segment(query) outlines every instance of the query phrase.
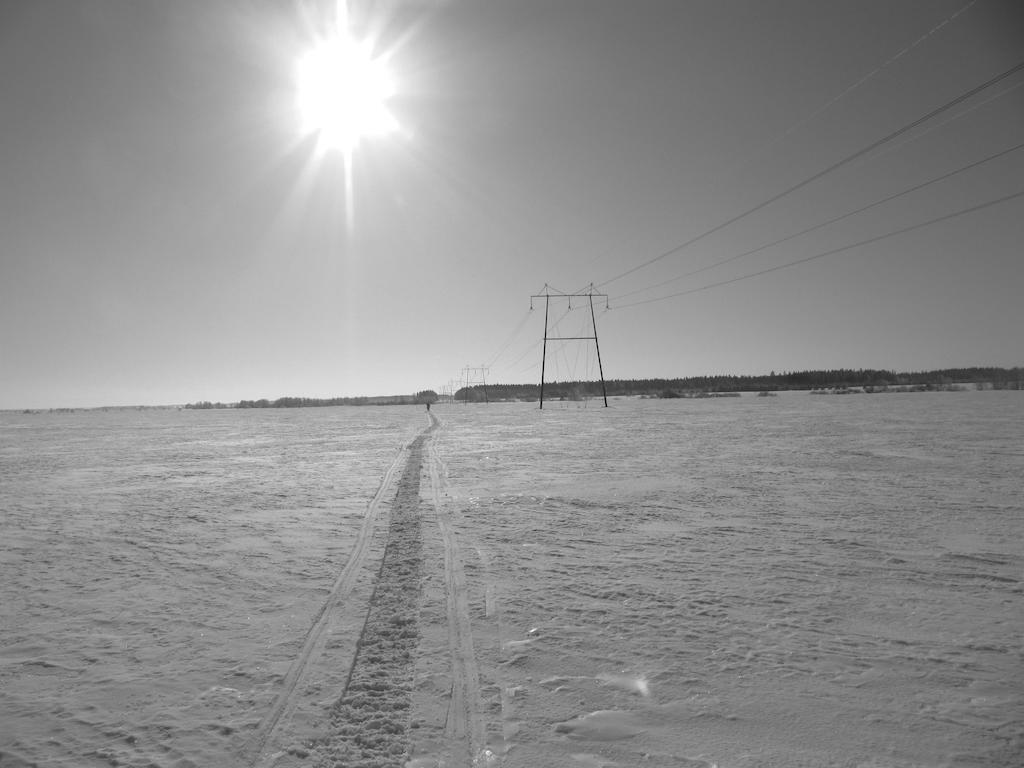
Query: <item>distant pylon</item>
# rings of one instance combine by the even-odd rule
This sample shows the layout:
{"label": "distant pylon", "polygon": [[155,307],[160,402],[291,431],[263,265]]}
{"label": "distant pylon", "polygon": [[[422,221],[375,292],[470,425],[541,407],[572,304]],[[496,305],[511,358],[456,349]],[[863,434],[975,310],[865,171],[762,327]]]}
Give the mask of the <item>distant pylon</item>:
{"label": "distant pylon", "polygon": [[486,375],[489,370],[488,366],[482,365],[478,367],[465,366],[463,370],[463,374],[464,390],[465,394],[464,403],[468,403],[469,387],[480,385],[483,390],[484,402],[489,402],[486,386]]}
{"label": "distant pylon", "polygon": [[[596,293],[592,282],[585,293],[567,294],[558,292],[552,293],[546,283],[542,294],[531,295],[531,309],[533,309],[533,299],[545,298],[545,320],[543,344],[540,391],[540,409],[543,409],[544,397],[547,340],[562,341],[594,341],[596,349],[604,406],[608,407],[607,397],[597,333],[593,302],[594,296],[605,298],[608,309],[608,294]],[[550,304],[552,299],[567,299],[571,310],[571,298],[588,298],[593,332],[593,336],[566,337],[549,337],[548,332],[548,321]]]}

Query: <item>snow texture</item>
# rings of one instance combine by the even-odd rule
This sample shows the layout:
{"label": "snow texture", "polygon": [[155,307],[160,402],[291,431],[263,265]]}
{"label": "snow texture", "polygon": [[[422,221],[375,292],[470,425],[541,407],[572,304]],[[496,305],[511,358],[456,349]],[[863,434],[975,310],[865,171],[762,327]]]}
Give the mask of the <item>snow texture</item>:
{"label": "snow texture", "polygon": [[1018,766],[1024,762],[1024,609],[1022,578],[1024,402],[1016,392],[948,392],[815,399],[802,393],[706,400],[613,400],[608,410],[589,403],[438,405],[429,413],[410,407],[0,414],[0,481],[4,541],[0,550],[0,765],[149,766],[560,766],[930,768]]}

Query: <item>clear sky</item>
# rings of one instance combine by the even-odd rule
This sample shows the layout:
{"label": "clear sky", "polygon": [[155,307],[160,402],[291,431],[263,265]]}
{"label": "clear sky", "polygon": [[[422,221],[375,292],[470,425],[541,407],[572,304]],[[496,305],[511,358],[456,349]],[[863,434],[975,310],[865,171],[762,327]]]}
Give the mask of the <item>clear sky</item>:
{"label": "clear sky", "polygon": [[[544,302],[529,301],[545,284],[569,293],[593,284],[611,299],[595,303],[605,377],[635,378],[853,367],[899,369],[1023,365],[1024,198],[1019,197],[861,246],[846,247],[1024,191],[1024,150],[1014,151],[784,243],[742,255],[1024,143],[1024,69],[767,205],[739,216],[1024,62],[1024,8],[1018,0],[472,0],[349,3],[349,28],[386,60],[396,90],[387,104],[401,131],[364,139],[352,154],[347,181],[344,153],[320,151],[315,135],[302,134],[295,104],[295,62],[335,16],[333,6],[265,0],[17,0],[0,4],[0,408],[20,408],[392,394],[439,388],[471,366],[490,365],[489,381],[539,381]],[[593,353],[584,342],[562,342],[549,359],[548,377],[594,376]],[[589,310],[576,303],[554,332],[589,334]],[[552,322],[568,309],[562,299],[551,302]],[[841,248],[846,249],[782,269],[767,270]]]}

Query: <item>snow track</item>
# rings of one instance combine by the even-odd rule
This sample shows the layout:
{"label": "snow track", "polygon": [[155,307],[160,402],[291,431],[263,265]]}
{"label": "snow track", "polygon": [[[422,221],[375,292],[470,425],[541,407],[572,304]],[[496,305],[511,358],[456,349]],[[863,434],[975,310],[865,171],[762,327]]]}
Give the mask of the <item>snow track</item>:
{"label": "snow track", "polygon": [[290,721],[295,712],[303,682],[312,663],[324,653],[326,641],[325,632],[330,623],[332,610],[341,606],[353,590],[369,557],[371,541],[381,516],[381,505],[395,489],[395,479],[403,464],[408,465],[417,444],[422,442],[422,436],[398,451],[383,475],[378,489],[369,503],[349,559],[338,575],[304,639],[301,649],[286,675],[280,692],[273,706],[257,728],[244,753],[246,765],[265,766],[275,764],[282,754],[276,747],[283,726]]}
{"label": "snow track", "polygon": [[[389,466],[369,506],[350,557],[310,629],[273,705],[249,743],[245,764],[264,767],[309,764],[320,767],[351,766],[382,768],[484,767],[498,764],[500,748],[489,746],[489,705],[484,700],[474,642],[471,603],[479,602],[485,642],[499,646],[493,587],[477,583],[476,572],[486,572],[487,554],[471,543],[460,541],[453,509],[445,490],[447,471],[438,451],[437,435],[442,423],[431,413],[429,427],[402,449]],[[313,672],[345,659],[348,668],[338,697],[328,707],[309,699],[320,688]],[[366,616],[353,638],[333,638],[342,606],[350,628],[363,603]],[[305,734],[293,721],[299,711],[319,722]],[[368,571],[374,572],[372,590],[358,589]],[[429,502],[421,503],[420,486],[429,484]],[[320,715],[309,715],[319,705]],[[394,493],[392,504],[384,503]]]}
{"label": "snow track", "polygon": [[319,766],[364,766],[368,768],[390,768],[404,766],[408,753],[408,730],[413,667],[419,640],[418,615],[423,553],[419,504],[419,484],[424,433],[413,441],[390,514],[386,547],[352,665],[341,696],[331,709],[329,733],[314,748]]}
{"label": "snow track", "polygon": [[452,691],[445,731],[446,738],[455,745],[464,744],[473,763],[487,762],[492,753],[485,747],[485,724],[480,692],[481,688],[474,647],[469,611],[469,597],[461,547],[454,531],[450,510],[445,506],[443,488],[444,467],[437,452],[436,443],[432,441],[429,450],[430,459],[429,466],[431,497],[444,546],[444,573],[447,601],[448,635],[452,669]]}
{"label": "snow track", "polygon": [[484,596],[486,588],[476,574],[484,563],[476,546],[459,534],[457,514],[447,491],[447,469],[438,449],[441,424],[435,418],[434,429],[427,440],[423,483],[429,485],[429,503],[423,504],[424,574],[420,619],[421,641],[414,671],[409,768],[479,768],[496,765],[500,758],[500,749],[492,734],[493,697],[485,699],[484,692],[492,688],[480,672],[476,648],[480,641],[490,642]]}

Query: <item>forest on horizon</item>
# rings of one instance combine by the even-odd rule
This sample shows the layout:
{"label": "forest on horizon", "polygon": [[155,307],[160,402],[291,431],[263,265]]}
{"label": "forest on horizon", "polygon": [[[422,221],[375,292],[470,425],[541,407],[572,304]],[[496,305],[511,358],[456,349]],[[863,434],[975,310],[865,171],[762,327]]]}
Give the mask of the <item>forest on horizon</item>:
{"label": "forest on horizon", "polygon": [[[603,383],[607,396],[683,397],[715,393],[766,392],[796,390],[839,390],[856,388],[874,392],[910,387],[925,391],[946,389],[958,385],[971,385],[1014,390],[1024,389],[1024,368],[975,367],[913,372],[900,372],[871,369],[836,369],[770,373],[766,375],[718,375],[674,378],[608,379]],[[329,398],[285,397],[274,399],[244,400],[231,404],[204,401],[185,405],[190,409],[231,408],[278,408],[350,405],[407,405],[437,402],[442,399],[434,390],[427,389],[410,395]],[[491,402],[540,399],[540,382],[531,384],[481,384],[461,388],[452,394],[456,401]],[[573,382],[545,382],[545,399],[576,399],[602,396],[601,381],[577,381]]]}

